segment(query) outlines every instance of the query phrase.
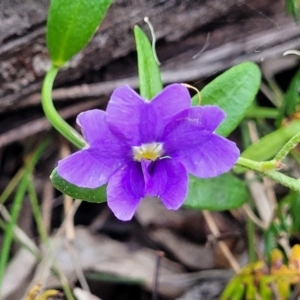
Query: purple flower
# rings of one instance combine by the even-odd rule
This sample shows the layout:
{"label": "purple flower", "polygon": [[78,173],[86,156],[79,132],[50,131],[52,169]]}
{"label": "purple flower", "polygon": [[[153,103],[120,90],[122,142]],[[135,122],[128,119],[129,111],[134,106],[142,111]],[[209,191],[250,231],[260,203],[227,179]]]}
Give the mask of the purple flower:
{"label": "purple flower", "polygon": [[228,171],[238,159],[240,152],[234,143],[214,133],[216,129],[225,117],[225,113],[219,108],[215,106],[191,107],[191,99],[187,88],[180,84],[172,84],[167,87],[150,102],[143,99],[133,90],[128,86],[119,87],[114,91],[108,104],[106,112],[99,110],[89,110],[78,115],[77,122],[81,128],[87,144],[85,148],[60,161],[58,165],[58,174],[67,181],[80,187],[93,189],[107,183],[107,202],[116,217],[122,220],[130,220],[142,199],[147,196],[158,197],[168,209],[178,209],[183,203],[186,197],[188,188],[188,173],[201,178],[213,177]]}

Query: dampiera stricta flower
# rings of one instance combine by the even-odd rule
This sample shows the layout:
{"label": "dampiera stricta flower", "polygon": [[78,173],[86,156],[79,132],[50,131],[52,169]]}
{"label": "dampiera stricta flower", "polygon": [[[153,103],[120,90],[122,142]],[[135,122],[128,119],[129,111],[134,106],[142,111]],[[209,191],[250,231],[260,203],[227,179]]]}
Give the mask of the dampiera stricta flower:
{"label": "dampiera stricta flower", "polygon": [[181,84],[172,84],[167,87],[150,102],[143,99],[133,90],[128,86],[119,87],[114,91],[108,104],[106,112],[99,110],[89,110],[78,115],[77,122],[81,128],[87,144],[85,148],[60,161],[58,165],[58,174],[67,181],[79,187],[94,189],[107,183],[107,202],[116,217],[122,220],[130,220],[138,206],[140,201],[147,196],[160,198],[164,205],[169,209],[178,209],[183,203],[186,197],[188,188],[188,173],[201,178],[213,177],[230,170],[239,157],[239,150],[234,143],[214,133],[216,129],[225,117],[225,113],[219,108],[215,106],[191,107],[191,99],[187,88]]}

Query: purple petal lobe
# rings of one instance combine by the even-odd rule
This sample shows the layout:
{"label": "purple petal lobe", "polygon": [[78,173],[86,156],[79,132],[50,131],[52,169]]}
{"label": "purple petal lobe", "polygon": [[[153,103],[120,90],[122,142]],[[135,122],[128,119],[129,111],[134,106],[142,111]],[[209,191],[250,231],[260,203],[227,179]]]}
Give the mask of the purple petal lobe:
{"label": "purple petal lobe", "polygon": [[112,132],[118,136],[127,140],[136,145],[139,141],[139,130],[141,115],[141,111],[144,110],[147,105],[144,99],[139,96],[135,91],[128,86],[123,86],[116,89],[112,94],[106,110],[107,116],[108,125]]}
{"label": "purple petal lobe", "polygon": [[93,189],[99,187],[104,184],[107,183],[111,175],[122,165],[123,161],[107,157],[105,160],[104,158],[100,160],[96,158],[91,154],[90,149],[86,149],[77,152],[73,154],[66,158],[59,161],[57,169],[59,176],[60,176],[69,182],[77,186],[84,188],[89,188]]}
{"label": "purple petal lobe", "polygon": [[187,194],[188,184],[188,178],[187,171],[181,163],[176,162],[171,159],[161,159],[153,163],[153,167],[148,168],[148,172],[150,173],[150,178],[146,184],[145,193],[150,196],[159,197],[164,204],[168,209],[172,209],[176,210],[182,205],[185,199]]}
{"label": "purple petal lobe", "polygon": [[125,221],[130,220],[133,216],[136,210],[141,199],[144,198],[144,190],[145,184],[142,171],[141,164],[136,162],[131,162],[126,165],[120,169],[113,175],[109,181],[107,188],[107,201],[108,205],[118,219]]}
{"label": "purple petal lobe", "polygon": [[149,143],[160,139],[164,128],[168,124],[172,118],[180,112],[190,107],[191,99],[187,89],[182,84],[174,84],[167,87],[150,102],[144,100],[133,90],[128,86],[124,86],[116,89],[112,95],[106,111],[109,128],[117,135],[122,138],[124,138],[133,145],[138,145],[142,143]]}
{"label": "purple petal lobe", "polygon": [[153,108],[150,102],[148,102],[140,111],[140,119],[138,129],[139,143],[150,143],[157,140],[158,136],[158,131],[160,122],[161,122],[159,113],[157,111],[153,110]]}
{"label": "purple petal lobe", "polygon": [[176,115],[184,110],[189,108],[191,103],[191,98],[189,93],[186,87],[181,84],[173,84],[168,86],[160,93],[149,102],[146,102],[147,105],[140,110],[140,120],[139,129],[140,143],[150,143],[154,141],[161,141],[163,131],[165,127]]}
{"label": "purple petal lobe", "polygon": [[197,125],[198,129],[214,132],[220,124],[224,119],[226,115],[223,110],[216,106],[205,106],[203,107],[199,106],[197,107],[192,107],[181,112],[175,116],[169,124],[165,127],[164,135],[166,135],[170,132],[174,130],[177,126],[181,126],[182,123],[188,122]]}
{"label": "purple petal lobe", "polygon": [[131,147],[126,144],[110,132],[107,124],[105,112],[98,110],[91,110],[82,113],[77,117],[77,121],[81,128],[86,140],[89,144],[88,148],[78,152],[58,162],[58,174],[63,178],[71,183],[84,188],[96,188],[108,182],[111,175],[124,164],[131,159],[132,153]]}
{"label": "purple petal lobe", "polygon": [[235,143],[232,142],[216,134],[199,129],[198,126],[190,122],[182,122],[165,136],[164,148],[167,154],[171,156],[175,160],[181,162],[189,173],[201,178],[205,178],[217,176],[231,169],[239,157],[240,152]]}
{"label": "purple petal lobe", "polygon": [[109,130],[107,124],[106,117],[106,113],[103,111],[96,109],[92,110],[90,110],[80,113],[77,117],[77,124],[80,126],[85,139],[89,144],[92,144],[104,138],[109,134]]}
{"label": "purple petal lobe", "polygon": [[94,109],[84,112],[78,115],[77,119],[77,123],[81,126],[84,137],[91,147],[89,147],[89,152],[95,157],[99,159],[114,158],[118,160],[122,160],[126,157],[131,158],[132,154],[131,147],[125,143],[116,136],[109,130],[106,118],[106,113],[103,111]]}
{"label": "purple petal lobe", "polygon": [[169,123],[172,118],[182,111],[189,108],[191,105],[191,98],[187,88],[181,84],[172,84],[163,89],[163,91],[154,97],[150,103],[152,109],[159,118],[159,122],[157,122],[157,127],[156,131],[158,132],[162,129]]}

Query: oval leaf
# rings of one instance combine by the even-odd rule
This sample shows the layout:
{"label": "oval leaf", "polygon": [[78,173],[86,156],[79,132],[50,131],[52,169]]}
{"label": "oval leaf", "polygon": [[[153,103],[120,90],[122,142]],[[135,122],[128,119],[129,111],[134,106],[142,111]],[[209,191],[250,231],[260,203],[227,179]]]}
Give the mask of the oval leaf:
{"label": "oval leaf", "polygon": [[55,66],[62,66],[74,55],[85,47],[97,29],[105,15],[111,3],[111,0],[52,0],[50,5],[47,23],[47,32],[46,37],[48,50],[52,61]]}
{"label": "oval leaf", "polygon": [[190,175],[188,195],[186,200],[184,203],[185,206],[194,209],[201,210],[205,209],[207,210],[218,211],[234,209],[239,207],[246,202],[248,198],[248,194],[245,186],[243,182],[230,173],[226,173],[217,177],[205,179],[200,179]]}
{"label": "oval leaf", "polygon": [[[202,105],[217,105],[226,112],[226,118],[215,132],[223,136],[228,136],[237,126],[243,118],[253,101],[260,87],[261,75],[260,71],[257,65],[251,62],[245,62],[231,68],[227,71],[220,75],[207,85],[201,90]],[[197,95],[193,97],[193,104],[197,105],[198,101],[198,97]]]}
{"label": "oval leaf", "polygon": [[271,159],[275,156],[284,145],[287,142],[296,134],[300,132],[300,121],[293,121],[285,127],[280,128],[267,135],[263,137],[255,143],[251,145],[243,152],[242,151],[241,157],[251,159],[257,161],[263,161]]}
{"label": "oval leaf", "polygon": [[160,92],[163,88],[159,67],[154,57],[153,50],[151,45],[147,37],[140,27],[136,26],[135,25],[134,30],[136,45],[138,60],[139,87],[140,91],[140,95],[144,98],[150,100]]}
{"label": "oval leaf", "polygon": [[60,191],[65,194],[75,199],[78,199],[96,203],[106,202],[106,186],[102,186],[98,188],[94,189],[85,188],[81,188],[77,186],[70,183],[58,175],[57,170],[58,169],[54,169],[50,177],[51,180],[53,185]]}

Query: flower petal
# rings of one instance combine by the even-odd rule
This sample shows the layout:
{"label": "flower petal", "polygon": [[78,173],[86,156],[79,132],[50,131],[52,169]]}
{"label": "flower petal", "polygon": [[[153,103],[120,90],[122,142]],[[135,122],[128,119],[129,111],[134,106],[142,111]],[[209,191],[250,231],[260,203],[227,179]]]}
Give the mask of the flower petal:
{"label": "flower petal", "polygon": [[159,118],[159,122],[157,122],[156,126],[156,130],[160,135],[159,131],[165,127],[169,123],[172,118],[182,111],[191,107],[191,98],[187,88],[182,84],[172,84],[163,89],[163,91],[153,98],[150,103],[152,109]]}
{"label": "flower petal", "polygon": [[174,130],[177,126],[181,126],[181,123],[189,122],[197,125],[199,129],[212,132],[216,130],[216,129],[224,119],[226,115],[223,110],[216,106],[209,106],[205,106],[191,107],[181,112],[174,117],[166,127],[164,131],[164,135],[166,135],[170,132]]}
{"label": "flower petal", "polygon": [[190,107],[191,99],[188,90],[181,84],[174,84],[167,87],[150,102],[143,99],[133,90],[129,86],[125,86],[118,88],[113,92],[106,111],[109,128],[118,136],[124,138],[133,145],[138,145],[155,141],[160,139],[164,127],[169,123],[172,118],[180,112]]}
{"label": "flower petal", "polygon": [[139,130],[140,122],[141,110],[143,110],[147,104],[144,99],[139,96],[133,89],[126,85],[127,86],[120,87],[115,90],[112,95],[106,109],[108,125],[112,132],[118,136],[125,139],[135,145],[139,143]]}
{"label": "flower petal", "polygon": [[93,143],[98,141],[98,142],[104,139],[107,139],[107,135],[111,135],[108,128],[106,118],[106,113],[103,111],[96,109],[92,109],[94,110],[90,110],[80,113],[77,117],[77,123],[80,127],[85,139],[89,144],[93,144]]}
{"label": "flower petal", "polygon": [[121,161],[132,158],[132,151],[131,147],[112,133],[108,127],[106,117],[106,113],[103,111],[95,109],[96,110],[90,110],[79,114],[77,118],[77,122],[82,129],[85,139],[90,145],[88,149],[89,153],[95,158],[101,160],[112,159],[121,160]]}
{"label": "flower petal", "polygon": [[136,162],[130,162],[122,168],[117,171],[110,179],[107,188],[107,201],[108,205],[118,219],[125,221],[130,220],[133,216],[136,210],[141,199],[144,198],[144,188],[145,184],[141,167],[141,164]]}
{"label": "flower petal", "polygon": [[238,159],[240,152],[235,143],[232,142],[216,134],[199,129],[199,127],[191,122],[182,122],[165,136],[164,149],[167,155],[171,156],[175,160],[182,163],[188,172],[200,178],[207,178],[217,176],[230,170]]}
{"label": "flower petal", "polygon": [[79,187],[86,188],[91,188],[91,189],[99,187],[107,182],[111,176],[124,162],[113,157],[112,158],[108,157],[104,158],[104,157],[100,160],[95,157],[89,148],[77,152],[58,162],[57,173],[63,178],[69,182]]}
{"label": "flower petal", "polygon": [[150,174],[150,178],[146,184],[145,193],[150,196],[159,197],[164,204],[168,209],[172,209],[176,210],[182,205],[185,199],[187,194],[188,184],[188,178],[187,171],[181,163],[176,162],[171,159],[163,159],[154,162],[152,169],[148,170]]}

